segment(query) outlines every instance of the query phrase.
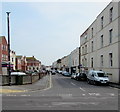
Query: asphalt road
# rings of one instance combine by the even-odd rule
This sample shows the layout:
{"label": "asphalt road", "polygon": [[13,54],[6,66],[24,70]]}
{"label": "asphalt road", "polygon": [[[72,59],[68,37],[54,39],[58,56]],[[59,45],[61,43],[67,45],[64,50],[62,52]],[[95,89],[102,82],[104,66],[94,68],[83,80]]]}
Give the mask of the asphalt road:
{"label": "asphalt road", "polygon": [[88,83],[84,81],[77,81],[69,77],[65,77],[60,74],[55,74],[57,75],[52,75],[51,81],[50,88],[42,91],[38,90],[34,91],[30,91],[26,92],[9,94],[4,94],[2,97],[2,104],[3,110],[118,110],[118,89],[113,88],[108,86],[98,86],[86,84]]}

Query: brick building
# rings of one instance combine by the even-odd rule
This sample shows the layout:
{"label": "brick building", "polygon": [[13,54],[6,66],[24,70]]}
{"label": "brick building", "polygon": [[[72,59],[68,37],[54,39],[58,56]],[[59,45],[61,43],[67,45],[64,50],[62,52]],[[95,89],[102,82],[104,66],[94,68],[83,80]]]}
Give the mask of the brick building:
{"label": "brick building", "polygon": [[41,62],[38,60],[33,56],[34,57],[26,57],[27,65],[27,70],[30,71],[39,71],[41,67]]}
{"label": "brick building", "polygon": [[26,57],[24,56],[19,55],[21,56],[16,56],[16,65],[15,69],[18,70],[22,71],[26,71],[27,66]]}
{"label": "brick building", "polygon": [[[7,48],[8,44],[7,46],[7,41],[5,37],[6,36],[0,36],[0,74],[4,74],[3,73],[5,70],[6,69],[7,70],[7,67],[5,68],[6,67],[2,68],[2,63],[7,63],[8,61],[8,46]],[[6,71],[6,72],[7,72],[7,71]]]}

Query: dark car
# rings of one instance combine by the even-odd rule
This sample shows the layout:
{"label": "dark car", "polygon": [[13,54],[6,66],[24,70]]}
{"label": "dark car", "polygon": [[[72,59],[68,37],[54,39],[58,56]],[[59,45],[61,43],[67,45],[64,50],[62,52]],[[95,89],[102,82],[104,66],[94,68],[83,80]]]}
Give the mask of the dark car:
{"label": "dark car", "polygon": [[87,77],[85,73],[77,73],[76,77],[74,78],[77,80],[87,80]]}

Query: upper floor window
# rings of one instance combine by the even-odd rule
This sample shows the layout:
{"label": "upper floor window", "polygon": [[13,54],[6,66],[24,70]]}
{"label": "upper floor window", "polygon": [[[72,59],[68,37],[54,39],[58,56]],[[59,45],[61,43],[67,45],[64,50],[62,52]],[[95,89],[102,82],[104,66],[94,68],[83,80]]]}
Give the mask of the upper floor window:
{"label": "upper floor window", "polygon": [[113,57],[112,53],[109,53],[109,62],[111,68],[113,65]]}
{"label": "upper floor window", "polygon": [[87,45],[85,45],[85,53],[87,53]]}
{"label": "upper floor window", "polygon": [[103,55],[101,55],[101,66],[103,66]]}
{"label": "upper floor window", "polygon": [[93,53],[93,40],[91,43],[91,50]]}
{"label": "upper floor window", "polygon": [[85,35],[85,43],[87,40],[87,35]]}
{"label": "upper floor window", "polygon": [[84,47],[82,47],[82,54],[84,54]]}
{"label": "upper floor window", "polygon": [[93,29],[92,27],[91,31],[92,39],[93,37]]}
{"label": "upper floor window", "polygon": [[110,12],[110,22],[112,22],[113,18],[113,7],[111,8],[109,14]]}
{"label": "upper floor window", "polygon": [[93,56],[91,59],[91,66],[93,69]]}
{"label": "upper floor window", "polygon": [[101,35],[101,47],[103,47],[103,35]]}
{"label": "upper floor window", "polygon": [[104,17],[102,15],[101,20],[101,29],[103,29],[103,27]]}
{"label": "upper floor window", "polygon": [[109,31],[109,43],[112,43],[112,39],[113,33],[113,29],[112,29],[110,30]]}

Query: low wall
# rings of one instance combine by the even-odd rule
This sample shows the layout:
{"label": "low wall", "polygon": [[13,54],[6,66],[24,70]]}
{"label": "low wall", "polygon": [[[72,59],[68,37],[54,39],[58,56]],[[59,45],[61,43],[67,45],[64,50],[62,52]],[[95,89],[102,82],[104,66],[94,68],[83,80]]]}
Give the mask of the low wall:
{"label": "low wall", "polygon": [[[11,75],[11,84],[13,85],[17,85],[28,84],[33,83],[37,81],[42,78],[42,77],[46,75],[45,73],[38,73],[40,74],[32,75],[23,75],[19,76],[15,75]],[[9,76],[7,75],[0,75],[0,85],[8,85],[9,83]]]}

